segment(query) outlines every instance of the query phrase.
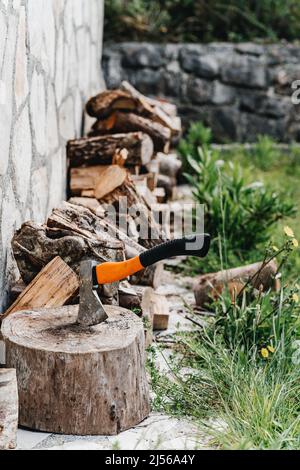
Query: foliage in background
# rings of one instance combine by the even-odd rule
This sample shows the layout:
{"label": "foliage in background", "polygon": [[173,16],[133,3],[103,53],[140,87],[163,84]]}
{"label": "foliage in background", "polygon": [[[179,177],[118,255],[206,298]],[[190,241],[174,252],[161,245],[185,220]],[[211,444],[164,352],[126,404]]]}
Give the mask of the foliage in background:
{"label": "foliage in background", "polygon": [[[224,267],[233,267],[246,262],[258,261],[263,255],[265,245],[274,233],[278,221],[295,214],[295,205],[287,195],[273,189],[270,185],[266,185],[261,181],[251,181],[239,162],[227,157],[227,161],[221,159],[222,155],[210,147],[211,132],[199,123],[195,123],[191,127],[186,138],[182,140],[179,146],[179,151],[183,157],[187,180],[192,186],[194,196],[198,203],[205,205],[205,229],[213,236],[212,251],[203,264],[203,260],[190,260],[197,265],[203,266],[205,270],[218,269],[220,255],[223,259]],[[253,162],[263,166],[269,164],[277,155],[268,138],[261,137],[258,142]]]}
{"label": "foliage in background", "polygon": [[278,39],[297,40],[300,36],[300,3],[296,0],[158,0],[105,0],[105,23],[104,28],[105,40],[119,41],[123,40],[143,40],[181,42],[207,42],[216,40],[227,41],[237,41],[261,39],[273,41]]}
{"label": "foliage in background", "polygon": [[[249,283],[241,294],[233,300],[227,292],[215,303],[216,317],[201,330],[194,333],[182,333],[177,336],[177,351],[169,361],[169,373],[160,373],[155,366],[155,357],[159,352],[153,348],[148,363],[155,395],[154,404],[155,408],[179,416],[189,416],[201,425],[211,437],[211,444],[222,448],[239,449],[298,449],[300,444],[299,394],[300,390],[299,348],[300,326],[299,285],[287,286],[283,279],[282,288],[278,291],[257,292]],[[290,235],[276,253],[267,250],[265,259],[267,264],[276,255],[282,271],[291,251],[297,246],[291,230]]]}

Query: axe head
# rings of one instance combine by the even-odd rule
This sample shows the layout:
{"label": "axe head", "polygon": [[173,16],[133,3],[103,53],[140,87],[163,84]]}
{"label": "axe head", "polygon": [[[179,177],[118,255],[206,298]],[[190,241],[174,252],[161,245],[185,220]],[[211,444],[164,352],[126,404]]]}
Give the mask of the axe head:
{"label": "axe head", "polygon": [[80,287],[79,294],[80,298],[79,305],[79,309],[77,321],[80,324],[84,326],[90,326],[98,324],[106,320],[107,319],[107,315],[100,299],[95,288],[93,281],[93,268],[95,264],[92,260],[83,260],[80,265]]}

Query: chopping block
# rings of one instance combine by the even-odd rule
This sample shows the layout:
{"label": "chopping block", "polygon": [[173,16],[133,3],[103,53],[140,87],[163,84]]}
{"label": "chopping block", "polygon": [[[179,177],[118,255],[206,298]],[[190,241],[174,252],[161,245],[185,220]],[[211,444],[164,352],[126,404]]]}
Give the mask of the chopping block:
{"label": "chopping block", "polygon": [[97,265],[91,260],[82,260],[80,268],[80,304],[56,308],[25,310],[12,313],[5,318],[2,324],[2,332],[6,345],[6,359],[7,367],[16,368],[17,374],[20,410],[19,415],[19,425],[47,432],[81,435],[113,435],[136,425],[149,415],[150,409],[149,392],[145,369],[144,328],[142,320],[129,310],[116,306],[102,305],[97,290],[100,285],[113,283],[168,257],[186,255],[206,257],[210,244],[210,234],[197,234],[179,239],[175,239],[156,246],[131,259],[120,262],[107,262]]}
{"label": "chopping block", "polygon": [[19,397],[19,424],[32,429],[54,433],[82,435],[114,435],[137,424],[149,415],[150,407],[149,390],[145,372],[144,331],[142,320],[131,311],[115,306],[104,306],[108,317],[104,322],[88,327],[77,324],[78,305],[71,305],[57,308],[28,310],[19,311],[11,314],[3,321],[2,330],[6,345],[6,365],[16,369],[17,373]]}

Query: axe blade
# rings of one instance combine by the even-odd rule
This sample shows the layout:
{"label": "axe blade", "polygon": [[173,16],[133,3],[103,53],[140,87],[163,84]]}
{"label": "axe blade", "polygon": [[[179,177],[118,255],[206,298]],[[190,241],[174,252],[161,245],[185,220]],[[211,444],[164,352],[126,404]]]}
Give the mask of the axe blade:
{"label": "axe blade", "polygon": [[106,320],[108,317],[103,306],[101,301],[96,291],[93,287],[92,270],[94,264],[92,260],[83,260],[80,265],[80,284],[79,297],[80,295],[79,308],[77,322],[84,326],[90,326],[98,324]]}

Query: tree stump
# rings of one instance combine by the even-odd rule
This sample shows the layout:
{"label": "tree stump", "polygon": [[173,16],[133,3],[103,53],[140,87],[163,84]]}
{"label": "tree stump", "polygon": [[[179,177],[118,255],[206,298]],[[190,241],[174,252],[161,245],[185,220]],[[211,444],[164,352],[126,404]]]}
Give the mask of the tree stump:
{"label": "tree stump", "polygon": [[77,324],[78,306],[73,305],[58,308],[26,310],[13,313],[3,321],[2,332],[6,342],[6,356],[7,366],[17,368],[20,410],[19,422],[22,426],[48,432],[81,435],[114,435],[137,424],[147,417],[150,411],[148,386],[145,372],[144,335],[142,320],[128,310],[119,307],[105,306],[109,318],[104,322],[86,329]]}

